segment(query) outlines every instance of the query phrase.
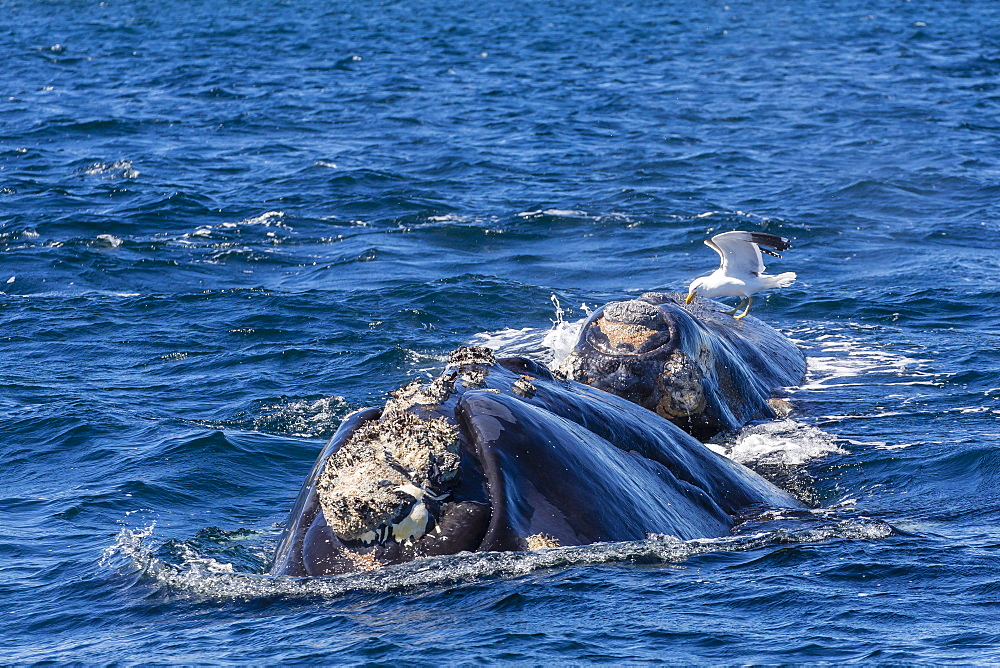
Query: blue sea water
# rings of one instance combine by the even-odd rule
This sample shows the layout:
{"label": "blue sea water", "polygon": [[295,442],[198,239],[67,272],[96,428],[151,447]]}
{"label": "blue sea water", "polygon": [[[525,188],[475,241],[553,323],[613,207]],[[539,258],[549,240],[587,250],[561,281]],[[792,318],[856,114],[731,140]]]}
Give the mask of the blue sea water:
{"label": "blue sea water", "polygon": [[[0,0],[0,662],[558,663],[999,662],[1000,634],[1000,5],[988,2],[803,0],[794,2],[421,2]],[[753,313],[794,338],[808,354],[810,372],[789,418],[751,426],[715,445],[779,480],[816,505],[811,512],[763,516],[724,539],[682,542],[666,538],[519,554],[459,555],[349,576],[294,581],[265,575],[283,522],[315,457],[342,417],[409,380],[438,372],[451,348],[477,341],[551,360],[589,307],[650,290],[678,290],[717,262],[702,239],[735,228],[789,236],[795,246],[769,268],[799,273],[798,283],[755,301]]]}

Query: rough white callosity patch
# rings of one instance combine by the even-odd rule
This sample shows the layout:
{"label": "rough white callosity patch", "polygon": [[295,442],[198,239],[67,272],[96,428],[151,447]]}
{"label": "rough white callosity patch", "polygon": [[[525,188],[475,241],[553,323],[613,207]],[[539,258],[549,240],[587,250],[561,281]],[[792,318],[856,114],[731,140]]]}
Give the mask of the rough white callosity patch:
{"label": "rough white callosity patch", "polygon": [[414,497],[399,488],[409,486],[424,490],[452,481],[457,475],[459,440],[457,427],[441,417],[425,419],[408,410],[415,406],[433,406],[446,399],[454,385],[455,374],[447,373],[425,386],[415,382],[393,393],[379,418],[360,426],[341,448],[329,458],[317,483],[317,495],[326,521],[339,537],[351,540],[370,540],[379,528],[390,525],[403,515],[407,507],[414,505]]}

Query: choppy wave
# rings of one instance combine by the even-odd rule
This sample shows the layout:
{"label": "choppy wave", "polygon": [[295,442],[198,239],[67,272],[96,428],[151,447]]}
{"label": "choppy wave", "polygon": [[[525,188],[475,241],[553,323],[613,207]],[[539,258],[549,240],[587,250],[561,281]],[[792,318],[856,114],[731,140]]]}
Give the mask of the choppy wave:
{"label": "choppy wave", "polygon": [[[928,366],[930,359],[917,350],[900,350],[893,348],[874,346],[856,335],[841,330],[828,333],[819,333],[806,342],[807,350],[808,372],[803,384],[798,390],[804,392],[815,392],[828,390],[832,387],[841,388],[855,386],[878,385],[922,385],[937,386],[943,379],[942,374],[932,371]],[[813,328],[810,333],[817,334]]]}
{"label": "choppy wave", "polygon": [[250,418],[250,424],[254,430],[270,433],[274,433],[305,437],[329,437],[334,433],[342,417],[351,410],[342,395],[315,399],[284,399],[273,402],[264,402],[255,410],[256,415]]}
{"label": "choppy wave", "polygon": [[84,168],[84,174],[91,176],[99,176],[110,179],[135,179],[140,176],[140,172],[133,167],[132,161],[128,160],[119,160],[111,163],[105,162],[99,162],[90,164]]}
{"label": "choppy wave", "polygon": [[[14,663],[499,663],[987,663],[1000,661],[995,621],[1000,475],[996,454],[1000,356],[996,237],[999,4],[986,2],[878,3],[568,3],[558,13],[545,3],[376,3],[179,3],[163,0],[151,14],[135,3],[5,3],[0,49],[0,411],[2,605],[1,656]],[[277,581],[262,575],[280,523],[341,412],[382,402],[386,391],[441,369],[450,349],[475,341],[551,363],[564,353],[589,305],[648,290],[674,290],[716,266],[704,238],[732,229],[766,230],[790,238],[793,247],[768,268],[798,272],[798,283],[755,299],[753,313],[799,340],[809,357],[809,376],[786,420],[752,426],[714,444],[828,511],[750,520],[731,538],[700,545],[657,540],[528,554],[472,555],[417,563],[358,578]],[[116,539],[122,515],[142,534],[137,507],[159,522],[146,537]],[[920,532],[867,540],[881,522]],[[449,587],[466,575],[480,584]]]}

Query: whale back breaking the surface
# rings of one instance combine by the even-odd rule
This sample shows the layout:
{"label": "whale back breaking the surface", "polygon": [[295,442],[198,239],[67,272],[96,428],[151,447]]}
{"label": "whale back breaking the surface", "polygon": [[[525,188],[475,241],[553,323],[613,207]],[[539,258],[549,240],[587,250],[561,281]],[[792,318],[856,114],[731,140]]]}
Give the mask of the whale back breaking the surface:
{"label": "whale back breaking the surface", "polygon": [[625,400],[589,386],[555,377],[546,367],[524,358],[494,359],[488,348],[459,348],[445,372],[428,385],[414,383],[394,393],[385,406],[358,412],[348,417],[320,455],[291,514],[271,568],[272,574],[302,576],[366,570],[419,557],[470,551],[513,550],[642,539],[653,533],[684,539],[726,535],[740,514],[759,507],[799,507],[799,502],[749,470],[718,455],[663,418]]}

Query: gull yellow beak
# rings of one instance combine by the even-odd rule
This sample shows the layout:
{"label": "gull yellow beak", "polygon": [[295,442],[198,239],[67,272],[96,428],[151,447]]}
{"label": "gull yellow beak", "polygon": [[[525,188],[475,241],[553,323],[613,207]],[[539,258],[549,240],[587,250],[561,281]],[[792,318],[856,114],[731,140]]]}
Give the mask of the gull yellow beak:
{"label": "gull yellow beak", "polygon": [[685,304],[690,304],[693,300],[695,296],[695,292],[694,294],[693,292],[688,294],[685,300]]}

